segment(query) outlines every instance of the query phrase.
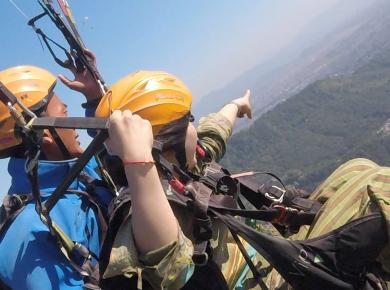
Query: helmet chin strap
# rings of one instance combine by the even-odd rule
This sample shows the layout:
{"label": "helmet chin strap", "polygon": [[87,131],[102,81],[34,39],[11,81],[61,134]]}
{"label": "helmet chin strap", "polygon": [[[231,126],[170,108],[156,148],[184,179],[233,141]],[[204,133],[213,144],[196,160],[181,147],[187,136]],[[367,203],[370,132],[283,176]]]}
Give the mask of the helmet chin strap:
{"label": "helmet chin strap", "polygon": [[54,127],[50,127],[49,130],[54,139],[54,140],[61,151],[65,160],[70,159],[72,159],[72,156],[66,146],[63,142],[61,138],[58,134],[58,133]]}
{"label": "helmet chin strap", "polygon": [[186,139],[187,135],[187,131],[188,125],[192,117],[191,113],[189,111],[186,115],[163,126],[159,132],[155,137],[156,141],[161,144],[161,152],[172,150],[175,152],[175,157],[178,162],[181,169],[185,170],[187,166],[187,158],[185,144]]}
{"label": "helmet chin strap", "polygon": [[182,142],[174,146],[173,149],[175,152],[175,157],[178,162],[181,169],[186,170],[187,170],[187,161],[185,145],[185,139],[184,142]]}

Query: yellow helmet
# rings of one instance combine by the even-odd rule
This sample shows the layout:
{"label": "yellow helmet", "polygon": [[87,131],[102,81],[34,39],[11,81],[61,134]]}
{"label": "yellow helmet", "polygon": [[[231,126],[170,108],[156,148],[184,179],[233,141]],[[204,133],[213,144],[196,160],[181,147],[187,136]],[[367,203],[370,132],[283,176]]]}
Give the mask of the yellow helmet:
{"label": "yellow helmet", "polygon": [[[20,66],[12,67],[2,71],[0,71],[0,82],[13,94],[21,100],[24,105],[33,111],[38,110],[48,103],[50,97],[56,82],[56,77],[46,70],[38,67],[26,65],[22,65]],[[0,157],[7,157],[7,152],[12,148],[20,144],[21,140],[15,136],[14,131],[15,123],[13,118],[12,118],[6,105],[0,102]],[[21,111],[20,107],[16,105],[15,106],[17,110]]]}
{"label": "yellow helmet", "polygon": [[123,78],[114,84],[101,100],[96,110],[95,116],[100,117],[108,117],[113,110],[124,110],[128,109],[151,122],[153,129],[153,133],[156,135],[163,126],[186,115],[190,112],[192,100],[192,95],[189,89],[179,79],[172,75],[161,71],[138,71]]}

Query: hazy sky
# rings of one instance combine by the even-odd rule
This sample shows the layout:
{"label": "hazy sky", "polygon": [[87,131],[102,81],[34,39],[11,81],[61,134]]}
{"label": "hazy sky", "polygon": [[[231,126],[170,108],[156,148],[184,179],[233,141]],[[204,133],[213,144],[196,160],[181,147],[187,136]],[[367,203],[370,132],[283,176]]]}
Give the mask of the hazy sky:
{"label": "hazy sky", "polygon": [[[149,0],[137,1],[113,0],[109,1],[95,0],[68,0],[85,42],[97,55],[99,67],[104,78],[110,83],[133,71],[141,69],[155,69],[164,70],[175,74],[185,81],[193,92],[195,101],[208,92],[223,86],[249,68],[267,58],[294,39],[309,22],[341,0],[215,0],[211,1],[205,0],[182,1],[178,0]],[[10,2],[16,3],[29,18],[41,12],[38,2],[30,0],[0,0],[0,23],[3,40],[0,47],[0,70],[19,64],[30,64],[42,66],[57,74],[64,71],[54,63],[46,48],[43,52],[37,37],[26,24],[27,20]],[[79,106],[83,98],[58,84],[57,92],[69,105],[71,115],[79,116],[83,113]],[[62,40],[59,34],[48,21],[42,21],[39,26],[55,39]],[[1,174],[0,181],[5,192],[10,179]],[[0,168],[3,173],[6,169],[6,160],[1,160]],[[87,142],[87,138],[83,138],[83,143]]]}

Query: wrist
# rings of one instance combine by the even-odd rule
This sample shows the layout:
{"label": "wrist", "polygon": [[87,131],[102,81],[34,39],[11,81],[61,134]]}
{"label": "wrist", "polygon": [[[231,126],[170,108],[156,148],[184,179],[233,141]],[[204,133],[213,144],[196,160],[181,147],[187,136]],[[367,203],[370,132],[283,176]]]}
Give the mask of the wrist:
{"label": "wrist", "polygon": [[84,96],[87,102],[91,102],[93,101],[100,100],[103,96],[103,94],[99,91],[100,92],[90,93],[83,93]]}
{"label": "wrist", "polygon": [[154,175],[158,178],[157,168],[156,167],[154,163],[149,163],[146,165],[125,165],[124,168],[125,172],[128,182],[129,187],[133,189],[140,188],[148,187],[154,182],[152,177],[150,177]]}
{"label": "wrist", "polygon": [[88,98],[86,102],[81,104],[82,108],[87,109],[96,109],[101,99],[102,98],[96,98],[94,99],[89,100]]}
{"label": "wrist", "polygon": [[239,116],[241,112],[241,105],[237,102],[233,100],[234,101],[232,101],[227,105],[232,104],[230,105],[235,105],[237,108],[237,112],[236,116]]}
{"label": "wrist", "polygon": [[84,96],[87,101],[87,102],[91,102],[96,100],[100,100],[103,96],[104,94],[98,85],[96,86],[98,87],[91,89],[90,89],[86,91],[82,92]]}

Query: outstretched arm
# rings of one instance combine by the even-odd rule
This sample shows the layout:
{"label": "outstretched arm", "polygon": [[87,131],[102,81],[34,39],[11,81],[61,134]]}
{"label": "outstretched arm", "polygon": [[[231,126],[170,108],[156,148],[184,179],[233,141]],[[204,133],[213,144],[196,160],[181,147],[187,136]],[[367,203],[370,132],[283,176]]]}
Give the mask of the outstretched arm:
{"label": "outstretched arm", "polygon": [[232,126],[233,126],[237,117],[241,118],[247,115],[247,117],[251,119],[252,117],[252,109],[250,101],[250,97],[251,93],[249,89],[247,89],[245,94],[241,97],[233,100],[229,103],[224,106],[219,112],[219,113],[225,117],[231,122]]}
{"label": "outstretched arm", "polygon": [[200,119],[198,128],[197,129],[199,139],[207,151],[211,159],[218,162],[225,154],[227,142],[231,135],[233,126],[237,117],[240,118],[246,115],[250,118],[252,117],[250,98],[250,92],[248,89],[244,96],[233,100],[222,108],[218,113],[214,113]]}
{"label": "outstretched arm", "polygon": [[178,239],[178,224],[164,192],[155,166],[153,162],[152,152],[153,138],[151,124],[137,115],[133,115],[129,110],[122,112],[118,110],[111,115],[109,122],[109,138],[106,142],[106,146],[110,153],[119,156],[124,163],[125,171],[132,198],[132,228],[135,241],[138,251],[142,254],[158,249]]}

